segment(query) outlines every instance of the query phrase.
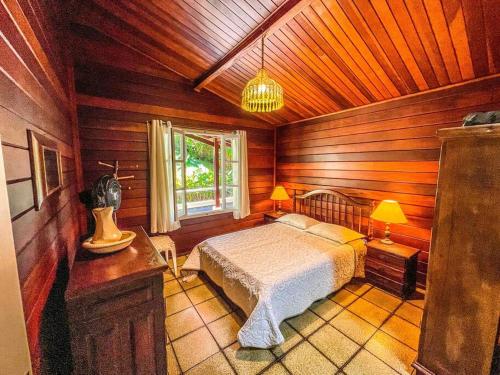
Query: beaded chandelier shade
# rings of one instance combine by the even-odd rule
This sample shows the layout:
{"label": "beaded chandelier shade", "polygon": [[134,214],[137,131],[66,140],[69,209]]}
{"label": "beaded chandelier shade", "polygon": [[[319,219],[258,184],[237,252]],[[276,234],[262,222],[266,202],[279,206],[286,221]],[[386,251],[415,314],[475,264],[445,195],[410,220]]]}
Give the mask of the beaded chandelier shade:
{"label": "beaded chandelier shade", "polygon": [[251,112],[270,112],[281,108],[284,104],[282,87],[275,81],[269,77],[264,67],[264,38],[262,38],[262,47],[261,68],[258,72],[255,78],[251,79],[246,85],[242,93],[242,102],[241,107],[245,110]]}

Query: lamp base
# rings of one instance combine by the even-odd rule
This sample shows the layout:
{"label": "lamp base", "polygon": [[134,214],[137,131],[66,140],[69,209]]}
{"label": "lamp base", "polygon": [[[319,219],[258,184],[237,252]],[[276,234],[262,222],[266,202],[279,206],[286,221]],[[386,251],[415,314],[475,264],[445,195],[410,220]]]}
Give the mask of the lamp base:
{"label": "lamp base", "polygon": [[278,208],[276,212],[281,215],[282,214],[283,214],[281,203],[281,200],[278,200]]}
{"label": "lamp base", "polygon": [[394,244],[394,241],[393,241],[388,238],[383,238],[385,239],[380,239],[380,242],[388,245]]}
{"label": "lamp base", "polygon": [[386,245],[390,245],[394,243],[391,239],[390,241],[390,223],[387,223],[385,224],[384,239],[381,239],[380,242],[386,244]]}

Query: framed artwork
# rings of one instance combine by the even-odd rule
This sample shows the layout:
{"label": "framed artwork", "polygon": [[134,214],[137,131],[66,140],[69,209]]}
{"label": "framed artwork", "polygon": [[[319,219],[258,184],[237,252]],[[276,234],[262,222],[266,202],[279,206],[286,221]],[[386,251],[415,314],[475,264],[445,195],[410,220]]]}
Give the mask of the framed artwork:
{"label": "framed artwork", "polygon": [[62,177],[61,154],[57,147],[57,143],[40,134],[29,130],[28,135],[30,154],[30,159],[32,172],[35,208],[39,211],[45,199],[62,188]]}

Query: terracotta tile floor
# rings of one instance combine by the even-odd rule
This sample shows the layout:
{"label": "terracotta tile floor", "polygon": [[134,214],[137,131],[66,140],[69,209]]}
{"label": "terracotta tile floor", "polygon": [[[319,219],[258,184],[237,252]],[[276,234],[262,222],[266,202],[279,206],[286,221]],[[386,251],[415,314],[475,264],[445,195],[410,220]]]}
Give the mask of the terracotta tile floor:
{"label": "terracotta tile floor", "polygon": [[[242,312],[202,275],[187,285],[169,270],[165,274],[164,294],[166,302],[166,328],[168,337],[167,354],[169,375],[180,374],[298,374],[302,375],[339,374],[355,375],[402,374],[416,374],[411,365],[416,355],[423,303],[421,299],[404,301],[367,283],[353,282],[324,299],[315,303],[305,312],[282,323],[281,328],[286,340],[282,345],[269,349],[241,348],[237,341],[237,332],[245,320]],[[181,255],[177,262],[179,269],[187,257]]]}

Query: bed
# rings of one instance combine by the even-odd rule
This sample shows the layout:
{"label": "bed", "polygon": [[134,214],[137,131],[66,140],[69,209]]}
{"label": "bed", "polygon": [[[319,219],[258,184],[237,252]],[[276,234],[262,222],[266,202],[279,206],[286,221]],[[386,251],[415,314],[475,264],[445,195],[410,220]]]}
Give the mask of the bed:
{"label": "bed", "polygon": [[[340,288],[354,277],[364,277],[364,260],[366,253],[365,239],[358,239],[342,244],[280,222],[270,224],[213,237],[201,243],[194,248],[182,268],[182,273],[188,278],[202,270],[237,305],[241,308],[248,318],[238,333],[238,339],[242,347],[268,348],[282,343],[284,338],[279,328],[280,323],[287,318],[300,314],[315,301],[323,298]],[[335,191],[329,190],[316,190],[298,195],[294,190],[293,212],[324,222],[341,225],[365,234],[368,238],[371,234],[371,222],[369,217],[373,204],[360,202]]]}

